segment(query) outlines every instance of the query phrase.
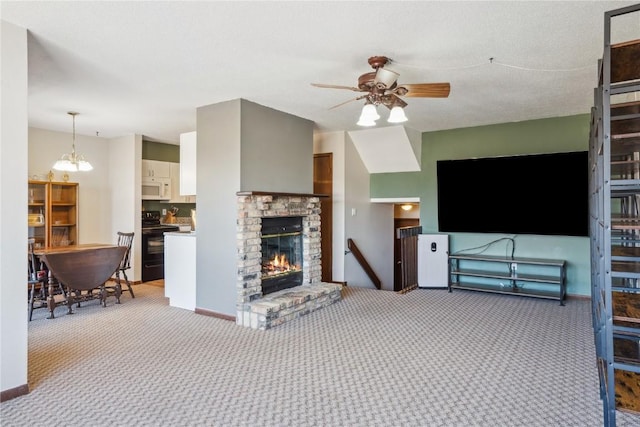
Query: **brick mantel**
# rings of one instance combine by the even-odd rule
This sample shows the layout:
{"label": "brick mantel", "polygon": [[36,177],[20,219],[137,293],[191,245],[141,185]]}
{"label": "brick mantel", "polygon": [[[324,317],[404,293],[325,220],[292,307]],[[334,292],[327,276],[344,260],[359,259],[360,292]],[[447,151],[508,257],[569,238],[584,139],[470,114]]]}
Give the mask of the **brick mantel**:
{"label": "brick mantel", "polygon": [[318,197],[320,198],[325,197],[329,197],[328,195],[320,194],[293,193],[281,192],[276,192],[254,191],[240,191],[235,194],[238,196],[274,196],[279,197],[283,196],[284,197]]}
{"label": "brick mantel", "polygon": [[[238,211],[237,226],[238,281],[237,286],[237,310],[236,323],[257,329],[266,329],[339,300],[341,285],[321,283],[321,259],[320,198],[324,195],[310,194],[265,192],[259,191],[237,192]],[[261,251],[261,236],[262,218],[297,216],[302,217],[303,273],[302,285],[274,293],[263,299],[261,281],[262,256]],[[279,310],[283,304],[289,310]],[[274,304],[275,299],[280,302]]]}

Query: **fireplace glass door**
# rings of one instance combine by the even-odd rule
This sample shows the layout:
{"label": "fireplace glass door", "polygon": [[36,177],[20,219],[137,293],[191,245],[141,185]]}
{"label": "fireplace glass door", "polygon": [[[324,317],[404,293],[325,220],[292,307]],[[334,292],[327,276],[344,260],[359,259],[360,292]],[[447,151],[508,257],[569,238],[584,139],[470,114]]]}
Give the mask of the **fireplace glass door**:
{"label": "fireplace glass door", "polygon": [[262,218],[262,246],[261,250],[262,260],[262,295],[301,285],[303,277],[302,268],[303,259],[302,238],[302,217],[279,217],[275,218]]}

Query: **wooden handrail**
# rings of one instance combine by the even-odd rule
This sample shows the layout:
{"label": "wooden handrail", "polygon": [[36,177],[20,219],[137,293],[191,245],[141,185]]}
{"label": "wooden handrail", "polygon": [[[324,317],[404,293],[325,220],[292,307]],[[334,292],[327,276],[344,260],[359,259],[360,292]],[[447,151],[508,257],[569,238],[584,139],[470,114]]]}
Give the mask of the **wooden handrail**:
{"label": "wooden handrail", "polygon": [[380,280],[354,242],[350,237],[347,241],[348,245],[348,249],[352,252],[358,262],[377,289],[381,289],[382,285]]}

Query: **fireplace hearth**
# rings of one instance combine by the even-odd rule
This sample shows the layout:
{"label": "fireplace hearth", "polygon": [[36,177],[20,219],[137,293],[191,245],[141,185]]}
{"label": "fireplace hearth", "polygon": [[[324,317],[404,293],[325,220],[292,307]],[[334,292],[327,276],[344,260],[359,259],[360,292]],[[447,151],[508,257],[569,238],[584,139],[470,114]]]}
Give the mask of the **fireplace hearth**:
{"label": "fireplace hearth", "polygon": [[311,312],[340,300],[342,284],[321,282],[320,196],[311,194],[248,192],[238,192],[237,243],[238,262],[237,307],[236,324],[257,329],[267,329]]}

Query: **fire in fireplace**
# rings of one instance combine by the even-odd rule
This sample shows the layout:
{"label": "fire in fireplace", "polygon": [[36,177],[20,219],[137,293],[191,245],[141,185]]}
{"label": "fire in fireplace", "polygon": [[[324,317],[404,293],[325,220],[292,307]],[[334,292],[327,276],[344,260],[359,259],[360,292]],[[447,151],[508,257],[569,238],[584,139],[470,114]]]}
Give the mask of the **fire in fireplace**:
{"label": "fire in fireplace", "polygon": [[302,243],[302,217],[277,217],[273,218],[262,218],[261,238],[262,266],[261,270],[262,274],[261,286],[263,295],[301,285],[303,280],[302,261],[303,248]]}

